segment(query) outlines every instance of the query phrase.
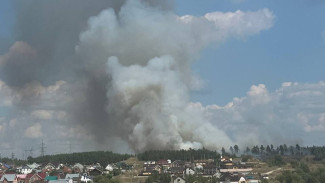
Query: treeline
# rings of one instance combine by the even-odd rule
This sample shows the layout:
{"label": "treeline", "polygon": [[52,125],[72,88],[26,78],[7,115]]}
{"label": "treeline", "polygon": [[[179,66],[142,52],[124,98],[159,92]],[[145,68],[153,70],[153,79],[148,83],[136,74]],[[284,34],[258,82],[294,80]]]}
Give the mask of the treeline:
{"label": "treeline", "polygon": [[220,154],[216,151],[211,151],[204,148],[203,149],[199,149],[197,150],[193,149],[185,150],[156,150],[146,151],[137,155],[138,159],[142,161],[157,161],[163,159],[169,159],[173,161],[175,160],[179,160],[190,161],[204,159],[213,159],[215,160],[220,159]]}
{"label": "treeline", "polygon": [[321,147],[314,146],[307,149],[310,149],[311,154],[314,155],[314,160],[320,161],[321,160],[325,158],[325,146]]}
{"label": "treeline", "polygon": [[18,159],[17,158],[11,159],[12,158],[2,157],[4,158],[0,158],[0,162],[7,164],[12,165],[14,164],[20,166],[18,165],[23,165],[27,163],[27,161]]}
{"label": "treeline", "polygon": [[263,154],[277,155],[275,154],[283,155],[301,155],[310,153],[309,149],[304,147],[300,147],[297,143],[296,146],[288,146],[285,144],[277,146],[276,147],[271,144],[272,145],[265,145],[267,146],[261,145],[256,145],[252,147],[246,147],[246,149],[242,150],[239,149],[238,145],[230,146],[229,150],[227,151],[223,146],[221,151],[223,155],[227,155],[239,154],[256,154],[254,155]]}
{"label": "treeline", "polygon": [[40,157],[32,158],[34,157],[28,157],[28,162],[31,163],[35,162],[39,164],[50,162],[66,163],[71,165],[76,163],[87,164],[99,163],[103,166],[105,166],[109,163],[113,163],[125,160],[131,157],[133,155],[127,154],[121,154],[115,153],[108,151],[95,151],[91,152],[84,152],[68,154],[64,154],[48,155]]}
{"label": "treeline", "polygon": [[300,157],[304,155],[314,155],[314,160],[319,161],[320,161],[325,158],[325,146],[321,146],[303,147],[297,144],[294,146],[289,146],[285,144],[277,146],[273,146],[272,144],[270,145],[256,145],[250,148],[251,147],[246,147],[244,150],[240,150],[237,145],[232,146],[231,145],[227,151],[223,146],[220,154],[228,156],[233,157],[237,155],[258,155],[269,156],[282,155]]}

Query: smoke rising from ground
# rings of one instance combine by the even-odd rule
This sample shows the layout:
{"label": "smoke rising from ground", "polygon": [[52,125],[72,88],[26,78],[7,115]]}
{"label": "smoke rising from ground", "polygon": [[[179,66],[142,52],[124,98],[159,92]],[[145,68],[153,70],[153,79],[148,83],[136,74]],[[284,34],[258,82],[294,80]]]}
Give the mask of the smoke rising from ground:
{"label": "smoke rising from ground", "polygon": [[[32,1],[15,1],[18,14],[15,32],[16,41],[6,54],[0,55],[0,96],[5,99],[0,102],[2,107],[10,108],[12,115],[7,115],[1,118],[1,130],[11,132],[18,125],[24,126],[22,134],[29,139],[45,138],[50,141],[59,138],[50,132],[54,128],[63,139],[85,143],[79,150],[88,150],[92,148],[99,148],[120,151],[133,151],[138,152],[150,149],[170,149],[207,147],[213,149],[239,142],[241,139],[230,134],[231,130],[226,130],[217,117],[212,118],[197,104],[191,103],[189,94],[192,90],[201,88],[200,79],[191,73],[191,65],[197,58],[201,50],[210,44],[218,44],[232,37],[240,38],[257,34],[272,27],[274,20],[274,14],[267,8],[251,12],[236,11],[232,12],[212,12],[200,17],[188,15],[179,16],[172,12],[172,1],[91,1],[48,1],[36,0]],[[257,102],[264,101],[262,96]],[[20,147],[18,141],[14,146]],[[12,138],[17,140],[19,136]]]}

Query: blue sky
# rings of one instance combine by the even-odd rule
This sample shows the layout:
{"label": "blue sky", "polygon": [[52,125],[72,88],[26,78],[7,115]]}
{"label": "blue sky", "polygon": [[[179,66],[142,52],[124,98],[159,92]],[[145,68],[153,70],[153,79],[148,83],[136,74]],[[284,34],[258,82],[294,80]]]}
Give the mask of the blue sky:
{"label": "blue sky", "polygon": [[262,83],[266,85],[269,90],[274,90],[280,87],[281,83],[289,81],[296,82],[316,82],[324,80],[325,76],[325,43],[320,34],[325,30],[325,1],[289,0],[284,1],[278,0],[274,1],[260,0],[247,0],[240,3],[235,3],[229,0],[206,0],[202,1],[190,0],[187,1],[179,0],[176,3],[176,10],[178,14],[183,15],[188,14],[203,15],[207,12],[216,11],[234,11],[238,10],[249,11],[255,11],[262,8],[268,8],[276,15],[275,22],[272,28],[257,35],[249,37],[245,39],[233,39],[216,46],[211,46],[202,53],[201,57],[193,66],[194,71],[206,82],[204,90],[197,93],[192,93],[193,100],[202,102],[206,104],[217,103],[215,104],[223,105],[232,100],[233,97],[239,97],[245,95],[251,85]]}

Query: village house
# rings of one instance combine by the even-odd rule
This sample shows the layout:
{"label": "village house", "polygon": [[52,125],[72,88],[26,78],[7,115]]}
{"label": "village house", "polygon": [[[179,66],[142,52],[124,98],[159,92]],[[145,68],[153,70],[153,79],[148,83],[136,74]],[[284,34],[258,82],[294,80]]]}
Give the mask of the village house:
{"label": "village house", "polygon": [[48,163],[44,166],[43,166],[42,170],[45,172],[50,172],[55,170],[58,169],[59,165],[59,163],[52,163],[50,162]]}
{"label": "village house", "polygon": [[168,173],[173,174],[183,174],[185,168],[183,167],[172,167],[168,169]]}
{"label": "village house", "polygon": [[32,173],[33,169],[27,165],[26,165],[22,166],[22,167],[18,169],[18,173],[19,172],[23,174],[27,174]]}
{"label": "village house", "polygon": [[25,183],[38,183],[43,182],[45,181],[46,173],[42,172],[38,172],[40,173],[33,173],[27,174],[25,181]]}
{"label": "village house", "polygon": [[82,164],[78,163],[76,163],[72,168],[73,172],[76,173],[83,173],[84,169],[84,166]]}
{"label": "village house", "polygon": [[185,162],[181,160],[174,160],[176,161],[172,162],[171,167],[184,167],[185,166]]}
{"label": "village house", "polygon": [[160,165],[152,164],[148,164],[150,165],[145,165],[143,170],[142,175],[150,175],[154,173],[155,172],[161,173],[162,171],[162,167]]}
{"label": "village house", "polygon": [[87,182],[85,183],[89,182],[92,182],[92,178],[86,175],[82,175],[81,178],[81,182]]}
{"label": "village house", "polygon": [[25,181],[27,174],[17,174],[15,178],[15,182],[18,183],[25,183]]}
{"label": "village house", "polygon": [[73,183],[80,183],[81,182],[81,178],[80,174],[66,174],[65,179],[72,180]]}
{"label": "village house", "polygon": [[233,167],[233,163],[232,158],[224,157],[226,156],[221,156],[220,163],[220,168],[223,169],[232,169]]}
{"label": "village house", "polygon": [[90,168],[88,172],[88,175],[92,177],[96,176],[104,174],[102,173],[104,172],[100,169],[96,167],[94,168]]}
{"label": "village house", "polygon": [[185,169],[184,172],[185,175],[194,175],[196,173],[194,169],[190,167],[189,167]]}
{"label": "village house", "polygon": [[118,168],[115,164],[109,164],[105,167],[104,172],[105,174],[109,174],[111,172],[115,169],[119,169]]}
{"label": "village house", "polygon": [[185,180],[181,177],[173,176],[171,179],[171,183],[185,183]]}
{"label": "village house", "polygon": [[212,164],[207,164],[203,166],[203,174],[208,175],[214,175],[216,173],[217,169],[216,165]]}
{"label": "village house", "polygon": [[16,174],[5,174],[1,177],[0,182],[3,183],[13,183],[14,182],[16,178]]}
{"label": "village house", "polygon": [[57,179],[59,180],[51,180],[47,183],[72,183],[71,180],[61,179]]}

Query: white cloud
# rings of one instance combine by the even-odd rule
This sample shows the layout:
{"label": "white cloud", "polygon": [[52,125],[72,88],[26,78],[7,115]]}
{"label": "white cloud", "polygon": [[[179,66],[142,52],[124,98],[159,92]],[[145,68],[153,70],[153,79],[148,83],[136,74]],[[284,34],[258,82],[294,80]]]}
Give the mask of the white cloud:
{"label": "white cloud", "polygon": [[206,32],[204,32],[209,38],[216,39],[225,39],[229,37],[243,37],[251,35],[256,34],[264,30],[270,29],[273,25],[275,16],[269,9],[265,8],[257,11],[250,11],[246,12],[239,10],[232,12],[214,12],[205,14],[203,17],[196,17],[189,15],[183,16],[179,19],[185,23],[192,24],[195,26],[204,26]]}
{"label": "white cloud", "polygon": [[37,118],[45,120],[49,120],[53,118],[52,112],[47,110],[36,110],[32,112],[31,115]]}
{"label": "white cloud", "polygon": [[39,138],[43,136],[42,129],[42,127],[40,123],[37,123],[27,128],[24,133],[25,137],[30,138]]}
{"label": "white cloud", "polygon": [[263,84],[257,85],[253,85],[245,97],[237,98],[232,101],[232,105],[223,107],[207,106],[202,108],[205,114],[217,127],[225,132],[235,142],[246,145],[252,143],[289,143],[293,144],[302,142],[307,144],[318,143],[317,139],[325,139],[325,82],[309,84],[307,83],[303,84],[286,82],[282,84],[282,87],[273,92],[269,92]]}
{"label": "white cloud", "polygon": [[4,82],[0,80],[0,106],[4,106],[9,107],[7,106],[12,106],[14,98],[14,95],[12,91],[9,86],[7,86]]}

